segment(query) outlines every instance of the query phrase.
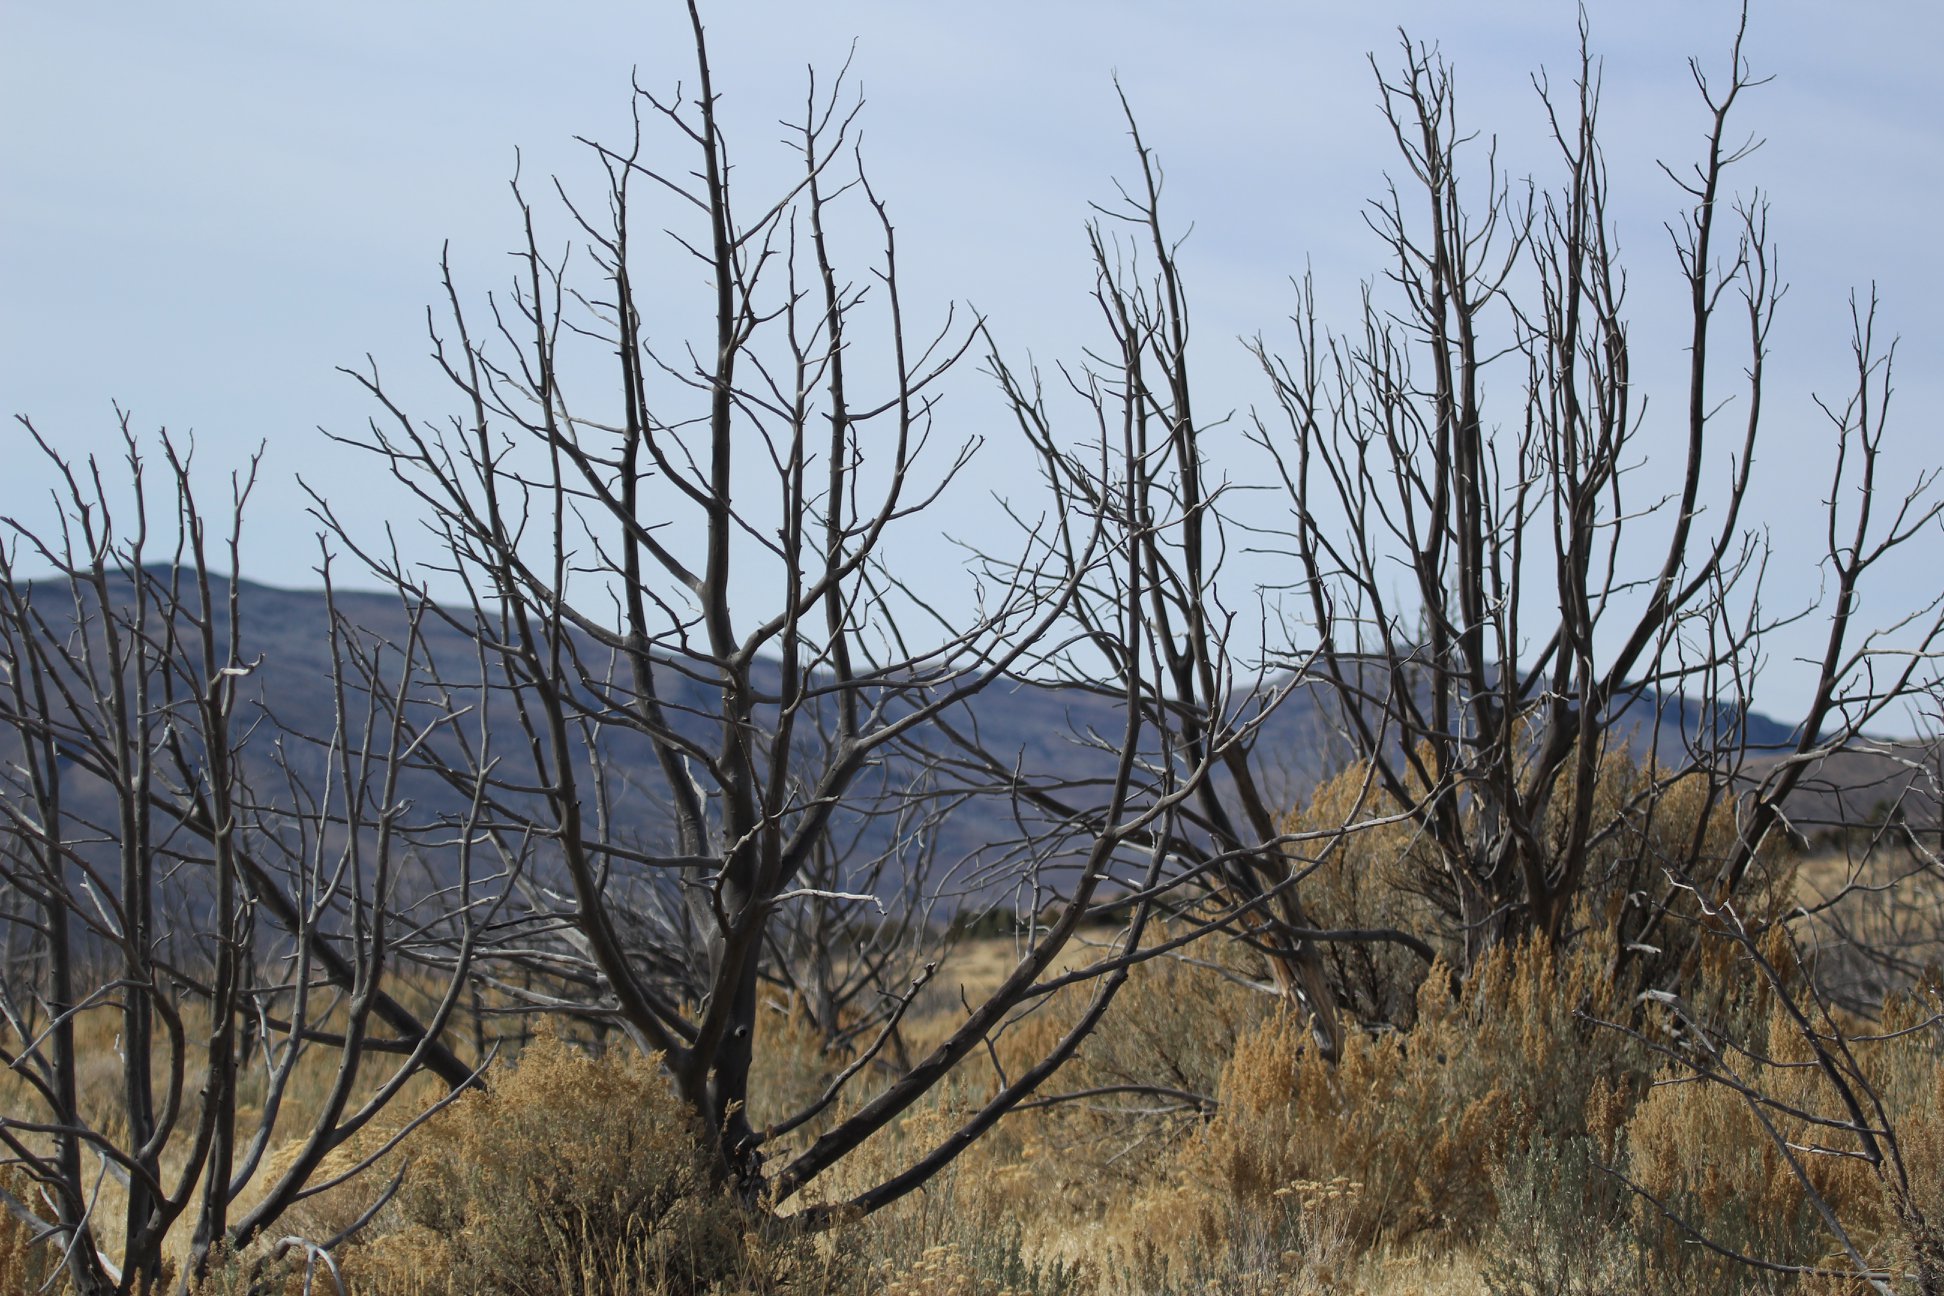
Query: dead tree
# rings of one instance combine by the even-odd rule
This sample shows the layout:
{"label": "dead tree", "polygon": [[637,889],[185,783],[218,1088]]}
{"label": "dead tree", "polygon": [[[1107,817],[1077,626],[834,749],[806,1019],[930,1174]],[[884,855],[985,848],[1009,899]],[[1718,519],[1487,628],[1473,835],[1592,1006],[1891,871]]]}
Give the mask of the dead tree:
{"label": "dead tree", "polygon": [[[1639,396],[1598,130],[1599,68],[1583,33],[1576,79],[1564,96],[1535,80],[1561,165],[1558,185],[1517,190],[1459,121],[1453,77],[1434,51],[1405,39],[1402,75],[1377,79],[1404,173],[1366,217],[1389,253],[1388,289],[1366,288],[1363,323],[1348,334],[1320,331],[1308,285],[1300,285],[1293,360],[1256,345],[1282,416],[1256,422],[1288,498],[1287,546],[1318,641],[1300,652],[1385,803],[1410,815],[1438,863],[1422,884],[1440,905],[1462,966],[1496,942],[1530,934],[1560,941],[1581,898],[1665,895],[1665,861],[1623,850],[1633,866],[1607,878],[1586,873],[1601,844],[1640,833],[1669,785],[1698,773],[1721,799],[1740,795],[1752,666],[1764,632],[1784,620],[1766,609],[1758,586],[1765,551],[1744,512],[1763,422],[1768,340],[1781,293],[1762,200],[1730,198],[1730,170],[1755,147],[1731,123],[1752,78],[1737,34],[1725,79],[1693,72],[1708,122],[1705,152],[1689,171],[1668,170],[1690,204],[1670,231],[1688,305],[1686,397],[1671,428]],[[1908,690],[1935,639],[1934,602],[1901,627],[1914,654],[1894,666],[1847,627],[1857,581],[1880,556],[1935,523],[1923,484],[1886,506],[1874,477],[1875,441],[1844,435],[1830,505],[1833,636],[1792,756],[1773,770],[1750,805],[1772,817],[1803,767]],[[1639,794],[1601,808],[1598,772],[1604,754],[1632,740],[1649,746],[1652,774]],[[1665,933],[1660,908],[1636,903],[1625,911],[1623,942],[1644,953]],[[1707,867],[1722,895],[1742,884],[1760,831]],[[1839,513],[1860,508],[1855,543],[1835,538]]]}
{"label": "dead tree", "polygon": [[[1922,976],[1899,978],[1906,1021],[1876,1029],[1858,1027],[1858,1008],[1838,1009],[1823,970],[1808,960],[1806,943],[1820,937],[1818,911],[1797,911],[1791,923],[1768,929],[1743,912],[1734,890],[1742,874],[1773,839],[1791,832],[1786,798],[1847,749],[1873,747],[1861,735],[1891,704],[1921,696],[1934,700],[1940,688],[1934,649],[1943,630],[1933,603],[1890,626],[1860,631],[1851,624],[1860,580],[1884,555],[1934,525],[1944,508],[1931,493],[1936,473],[1923,473],[1901,493],[1882,489],[1879,477],[1887,426],[1894,347],[1880,348],[1874,336],[1876,303],[1853,304],[1855,385],[1844,403],[1822,403],[1836,446],[1824,561],[1837,590],[1824,648],[1823,680],[1809,718],[1790,751],[1770,762],[1748,795],[1732,852],[1708,869],[1668,870],[1668,888],[1689,899],[1710,941],[1728,944],[1748,979],[1775,1004],[1766,1039],[1716,1020],[1670,989],[1654,996],[1682,1023],[1686,1049],[1660,1049],[1698,1081],[1725,1087],[1739,1096],[1799,1186],[1848,1265],[1803,1266],[1726,1249],[1664,1202],[1651,1203],[1691,1241],[1746,1265],[1773,1272],[1839,1272],[1886,1293],[1900,1280],[1925,1293],[1944,1291],[1944,1229],[1921,1188],[1922,1172],[1870,1062],[1871,1052],[1915,1035],[1935,1044],[1940,1024],[1934,983]],[[1848,1157],[1866,1164],[1894,1218],[1900,1255],[1867,1256],[1847,1221],[1818,1188],[1811,1166],[1818,1157]],[[1904,826],[1894,829],[1912,855],[1904,876],[1887,881],[1852,870],[1816,910],[1837,910],[1852,892],[1888,891],[1892,908],[1937,885],[1938,856]],[[1814,1077],[1814,1110],[1776,1095],[1774,1050],[1790,1049],[1800,1057],[1781,1064]],[[1651,915],[1662,927],[1677,920],[1670,896]],[[1879,991],[1860,1013],[1880,1016],[1890,997]],[[1894,966],[1894,945],[1863,954]]]}
{"label": "dead tree", "polygon": [[[15,1088],[0,1121],[0,1146],[36,1187],[31,1200],[9,1201],[62,1256],[71,1282],[82,1293],[148,1291],[182,1247],[185,1277],[202,1272],[213,1250],[245,1248],[296,1203],[361,1171],[375,1156],[320,1181],[323,1158],[360,1135],[417,1074],[435,1071],[458,1091],[475,1076],[440,1040],[463,983],[464,961],[422,1015],[401,1004],[393,977],[401,930],[425,929],[393,901],[404,845],[395,833],[401,753],[446,717],[409,716],[399,702],[416,646],[380,655],[332,624],[335,728],[309,737],[327,757],[322,779],[304,779],[281,760],[251,684],[258,671],[235,574],[243,511],[255,470],[233,479],[224,536],[210,536],[185,457],[163,436],[164,486],[153,493],[139,444],[123,419],[129,498],[122,500],[106,465],[69,462],[23,420],[55,476],[59,521],[37,530],[16,521],[0,557],[0,635],[6,670],[0,697],[0,878],[13,900],[0,913],[12,957],[0,978],[0,1053]],[[82,1083],[111,1052],[120,1067],[118,1093]],[[300,1111],[284,1100],[298,1076],[324,1096]],[[465,927],[478,913],[440,914],[431,927]],[[121,1235],[112,1257],[101,1239]]]}
{"label": "dead tree", "polygon": [[[921,735],[944,723],[970,730],[969,703],[1029,662],[1082,584],[1113,565],[1126,617],[1148,616],[1140,557],[1082,518],[1057,549],[1033,533],[1008,571],[961,611],[904,580],[892,556],[898,538],[948,490],[977,444],[940,445],[938,390],[980,330],[952,320],[922,338],[910,324],[888,210],[852,160],[854,104],[813,82],[793,138],[797,178],[755,201],[735,181],[698,7],[690,4],[696,78],[693,98],[636,91],[636,135],[620,149],[589,143],[607,183],[593,207],[556,188],[586,252],[553,257],[517,178],[513,187],[525,233],[515,288],[482,326],[449,273],[435,353],[464,410],[442,428],[419,423],[371,369],[358,374],[382,412],[359,437],[423,503],[464,593],[432,611],[475,644],[493,679],[478,705],[506,721],[471,745],[429,744],[414,759],[477,788],[482,835],[538,844],[546,863],[484,963],[548,967],[562,976],[534,1002],[606,1017],[657,1056],[700,1119],[719,1174],[750,1201],[782,1206],[989,1045],[1014,1017],[1076,979],[1094,983],[1074,1025],[1027,1068],[992,1075],[991,1092],[940,1145],[811,1221],[882,1206],[922,1183],[1045,1081],[1095,1025],[1127,971],[1126,956],[1081,974],[1049,975],[1078,928],[1116,902],[1123,956],[1139,948],[1180,815],[1213,771],[1210,759],[1178,756],[1151,768],[1141,753],[1176,740],[1140,705],[1142,670],[1130,669],[1115,742],[1085,832],[1021,846],[1009,867],[1061,873],[1062,917],[1034,935],[1006,979],[924,1057],[896,1059],[896,1026],[932,969],[877,947],[879,925],[827,921],[828,906],[922,914],[913,865],[954,794],[930,791]],[[792,952],[806,932],[848,939],[840,963],[896,990],[820,1097],[759,1129],[751,1066],[766,1037],[762,984],[795,975]],[[701,330],[689,338],[673,298],[648,295],[654,243],[638,238],[642,220],[669,229],[680,264],[702,269]],[[861,281],[843,270],[839,224],[854,217],[878,249]],[[652,161],[644,127],[659,128],[689,153],[679,167]],[[417,588],[404,564],[346,535],[386,580]],[[582,396],[594,365],[609,369],[604,395]],[[629,820],[629,806],[653,802],[656,816]]]}
{"label": "dead tree", "polygon": [[[1199,412],[1191,371],[1189,305],[1179,251],[1161,217],[1162,173],[1123,97],[1138,168],[1137,179],[1088,226],[1098,306],[1108,341],[1063,376],[1082,411],[1079,433],[1067,432],[1058,397],[1049,399],[1037,370],[1021,372],[995,354],[988,362],[1025,438],[1034,448],[1063,523],[1053,538],[1068,570],[1101,521],[1139,570],[1140,611],[1126,611],[1133,590],[1116,567],[1102,568],[1069,603],[1060,639],[1034,663],[1053,699],[1134,697],[1149,729],[1170,741],[1142,755],[1157,770],[1172,758],[1192,790],[1163,843],[1172,865],[1166,881],[1183,940],[1220,929],[1246,940],[1264,955],[1277,989],[1312,1022],[1318,1047],[1333,1059],[1342,1045],[1344,1027],[1318,946],[1329,941],[1394,941],[1431,960],[1431,946],[1401,930],[1321,930],[1301,900],[1301,881],[1343,827],[1304,834],[1287,831],[1290,789],[1278,775],[1286,753],[1262,741],[1263,731],[1306,685],[1302,673],[1267,670],[1249,639],[1259,592],[1251,588],[1239,602],[1222,582],[1234,523],[1228,485],[1206,446],[1214,423]],[[980,762],[973,743],[960,751],[961,777],[995,777],[1043,816],[1063,824],[1097,822],[1101,813],[1085,778],[1061,780]],[[1072,737],[1077,746],[1111,752],[1114,737],[1079,725]],[[1206,767],[1215,777],[1188,777]]]}

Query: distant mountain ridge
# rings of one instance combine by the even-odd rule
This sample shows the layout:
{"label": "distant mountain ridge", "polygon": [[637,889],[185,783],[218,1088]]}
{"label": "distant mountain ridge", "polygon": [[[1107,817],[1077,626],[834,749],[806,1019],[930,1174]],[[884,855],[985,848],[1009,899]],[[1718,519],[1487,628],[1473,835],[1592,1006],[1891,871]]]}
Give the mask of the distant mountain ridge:
{"label": "distant mountain ridge", "polygon": [[[293,736],[328,736],[334,724],[332,641],[323,590],[289,590],[243,581],[235,591],[243,624],[242,658],[252,664],[237,729],[263,721],[244,741],[244,758],[262,784],[271,769],[272,742],[301,779],[323,779],[327,752],[293,740]],[[1015,681],[994,684],[966,708],[988,749],[1019,760],[1023,768],[1073,778],[1101,775],[1107,768],[1106,754],[1075,739],[1075,734],[1118,732],[1113,698]],[[1292,806],[1348,759],[1349,750],[1330,722],[1323,688],[1294,688],[1260,728],[1255,745],[1261,767],[1273,773],[1267,792]],[[660,779],[646,742],[635,734],[616,738],[608,756],[649,774],[634,783],[641,792],[609,808],[609,831],[648,843],[667,839],[667,819],[650,790]],[[1660,702],[1658,728],[1652,697],[1641,697],[1623,713],[1620,728],[1639,755],[1655,744],[1662,759],[1675,760],[1706,719],[1698,705],[1676,697]],[[997,797],[962,801],[939,827],[934,844],[945,861],[967,857],[1017,834],[1011,806]],[[373,640],[399,644],[413,631],[413,614],[397,594],[338,589],[333,596],[338,616]],[[476,685],[480,655],[469,637],[434,614],[419,618],[417,632],[427,656],[443,665],[463,691],[467,671]],[[398,792],[413,802],[415,814],[458,817],[467,807],[458,790],[427,770],[407,772]],[[1795,741],[1791,727],[1761,714],[1723,714],[1714,723],[1739,724],[1754,755],[1781,750]],[[713,692],[701,681],[669,670],[664,701],[698,727],[707,724]],[[918,768],[900,769],[895,755],[873,773],[879,791],[895,787]],[[509,718],[489,718],[496,745],[505,750],[519,746]],[[212,593],[227,615],[228,583],[212,576]],[[57,615],[41,596],[57,588],[45,583],[35,591],[51,621]]]}

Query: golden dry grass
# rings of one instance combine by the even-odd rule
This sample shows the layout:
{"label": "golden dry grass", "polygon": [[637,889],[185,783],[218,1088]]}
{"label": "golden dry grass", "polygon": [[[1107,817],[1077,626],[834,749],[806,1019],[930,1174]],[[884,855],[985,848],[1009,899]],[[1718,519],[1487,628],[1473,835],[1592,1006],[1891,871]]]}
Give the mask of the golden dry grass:
{"label": "golden dry grass", "polygon": [[[1339,1064],[1328,1066],[1237,944],[1214,938],[1137,967],[1102,1027],[1041,1095],[1093,1094],[1013,1114],[925,1187],[872,1217],[808,1240],[727,1203],[698,1173],[683,1111],[652,1064],[620,1049],[597,1057],[553,1037],[495,1064],[490,1095],[460,1102],[413,1138],[402,1192],[341,1255],[350,1290],[370,1296],[583,1292],[934,1296],[1255,1296],[1347,1292],[1387,1296],[1551,1296],[1861,1290],[1851,1278],[1766,1276],[1707,1251],[1629,1182],[1716,1242],[1786,1264],[1838,1270],[1848,1263],[1778,1143],[1855,1151],[1855,1137],[1822,1122],[1847,1118],[1782,995],[1756,978],[1734,942],[1698,934],[1687,1013],[1717,1027],[1740,1088],[1781,1102],[1763,1125],[1743,1091],[1695,1079],[1692,1024],[1613,985],[1613,940],[1592,914],[1571,950],[1499,946],[1464,978],[1389,954],[1356,967],[1364,1008],[1408,1027],[1351,1034]],[[1901,1197],[1885,1192],[1886,1176],[1858,1157],[1797,1151],[1808,1178],[1873,1265],[1907,1270],[1914,1240],[1944,1217],[1944,1052],[1934,980],[1887,1004],[1877,1020],[1847,1017],[1856,1066],[1884,1107],[1870,1118],[1894,1130],[1912,1181]],[[1076,986],[1009,1022],[989,1051],[816,1183],[814,1200],[840,1201],[910,1164],[1068,1027],[1087,992]],[[1412,843],[1378,831],[1315,878],[1317,906],[1334,922],[1423,922],[1403,886]],[[802,1022],[779,1010],[758,1023],[757,1119],[779,1114],[818,1092],[845,1062]],[[1005,939],[961,942],[907,1031],[913,1050],[940,1038],[1012,968],[1018,946]],[[384,1176],[366,1176],[293,1215],[291,1230],[323,1237],[362,1213]],[[0,1224],[0,1292],[35,1275],[20,1229]],[[86,1048],[111,1059],[110,1017],[84,1017]],[[1801,978],[1785,942],[1765,945],[1799,1005]],[[1777,868],[1769,887],[1816,886],[1829,869],[1812,861],[1800,880]],[[247,1256],[209,1282],[209,1295],[236,1290]],[[320,1075],[293,1092],[296,1118],[319,1097]],[[1307,814],[1338,814],[1330,785]],[[302,1270],[287,1268],[285,1291],[301,1290]],[[1656,832],[1685,834],[1673,811]],[[1638,771],[1610,769],[1621,792]],[[430,1085],[400,1115],[433,1100]]]}
{"label": "golden dry grass", "polygon": [[[232,1205],[232,1218],[256,1204],[297,1155],[334,1082],[339,1054],[326,1047],[302,1053],[287,1085],[273,1136],[265,1155]],[[105,1003],[76,1015],[76,1047],[81,1059],[80,1110],[84,1122],[101,1135],[125,1146],[127,1120],[122,1103],[121,1018],[115,1006]],[[328,1156],[312,1182],[327,1180],[381,1147],[402,1124],[444,1095],[446,1086],[427,1074],[410,1079],[389,1110]],[[374,1174],[301,1203],[287,1215],[280,1230],[323,1239],[356,1217],[382,1184]],[[190,1050],[185,1062],[188,1078],[176,1137],[164,1146],[161,1163],[165,1183],[178,1181],[201,1109],[195,1044],[205,1020],[192,1005],[182,1010]],[[124,1238],[126,1191],[115,1177],[103,1174],[93,1186],[97,1201],[90,1221],[100,1251],[111,1257],[119,1256]],[[261,1067],[245,1067],[240,1076],[236,1127],[244,1144],[253,1137],[264,1116],[266,1081]],[[18,1074],[0,1068],[0,1108],[12,1113],[42,1113],[41,1099]],[[371,1094],[397,1064],[394,1056],[372,1053],[361,1069],[353,1090],[352,1109]],[[198,1202],[192,1201],[168,1236],[164,1257],[173,1266],[187,1258]],[[164,1091],[170,1059],[165,1048],[158,1048],[151,1070],[157,1094]],[[0,1240],[0,1293],[11,1292],[5,1242]],[[317,1028],[328,1031],[339,1025],[338,1014],[319,1010]],[[17,1170],[17,1197],[34,1201],[33,1188]]]}
{"label": "golden dry grass", "polygon": [[[547,1039],[519,1065],[500,1065],[492,1096],[460,1103],[417,1140],[405,1192],[342,1257],[352,1291],[379,1296],[551,1291],[889,1293],[899,1296],[1263,1296],[1364,1291],[1379,1296],[1620,1291],[1850,1290],[1844,1282],[1763,1286],[1698,1250],[1594,1164],[1611,1164],[1724,1240],[1806,1265],[1840,1258],[1744,1100],[1723,1086],[1696,1084],[1583,1017],[1619,1011],[1599,981],[1604,951],[1592,942],[1571,956],[1501,950],[1455,995],[1442,975],[1424,981],[1412,1031],[1356,1037],[1336,1069],[1318,1061],[1304,1028],[1218,966],[1162,960],[1141,967],[1106,1029],[1054,1084],[1061,1092],[1106,1082],[1208,1083],[1217,1106],[1213,1117],[1106,1099],[1036,1109],[1007,1120],[929,1187],[870,1219],[808,1244],[768,1240],[711,1197],[685,1159],[681,1112],[652,1067],[619,1051],[599,1060]],[[1859,1048],[1902,1138],[1926,1212],[1944,1212],[1944,1072],[1934,1038],[1921,1031]],[[1831,1100],[1772,995],[1753,993],[1739,1009],[1769,1061],[1746,1063],[1764,1090],[1806,1112],[1831,1115]],[[1873,1260],[1898,1265],[1901,1228],[1868,1165],[1850,1158],[1819,1158],[1813,1178]],[[831,1190],[860,1188],[942,1137],[991,1083],[971,1073],[868,1146]],[[1057,1003],[1001,1038],[1001,1063],[1032,1053],[1074,1007]],[[312,1208],[311,1225],[347,1218],[379,1187],[375,1177]],[[0,1290],[25,1280],[20,1232],[0,1227]],[[696,1228],[648,1228],[630,1250],[648,1201],[671,1202]],[[1885,1027],[1919,1027],[1927,1002],[1911,997],[1888,1008]],[[500,1281],[524,1264],[540,1276],[527,1284]]]}

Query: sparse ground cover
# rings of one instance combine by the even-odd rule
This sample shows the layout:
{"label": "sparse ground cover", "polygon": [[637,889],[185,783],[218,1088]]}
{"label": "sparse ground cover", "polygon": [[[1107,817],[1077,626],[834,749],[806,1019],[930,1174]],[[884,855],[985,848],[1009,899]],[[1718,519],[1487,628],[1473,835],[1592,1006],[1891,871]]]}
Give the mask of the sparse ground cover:
{"label": "sparse ground cover", "polygon": [[[747,1212],[710,1183],[683,1109],[656,1068],[627,1048],[597,1049],[547,1028],[493,1064],[490,1089],[437,1115],[400,1154],[293,1213],[283,1234],[317,1240],[346,1229],[396,1186],[355,1239],[336,1249],[336,1279],[301,1247],[270,1240],[211,1276],[201,1292],[335,1290],[391,1296],[558,1292],[888,1294],[905,1296],[1139,1296],[1329,1292],[1508,1293],[1862,1291],[1783,1151],[1741,1094],[1670,1058],[1700,1003],[1633,1012],[1606,973],[1613,951],[1592,939],[1562,956],[1533,945],[1496,952],[1460,986],[1439,968],[1419,979],[1411,1029],[1356,1033],[1332,1067],[1234,942],[1207,941],[1139,966],[1112,1017],[1042,1095],[976,1144],[927,1188],[873,1216],[803,1238]],[[1933,1025],[1934,982],[1895,995],[1872,1021],[1849,1017],[1856,1055],[1902,1145],[1926,1211],[1944,1213],[1944,1065]],[[1778,1117],[1786,1144],[1804,1150],[1838,1142],[1813,1122],[1841,1120],[1779,997],[1748,979],[1726,942],[1709,948],[1695,981],[1716,1026],[1753,1043],[1734,1074],[1799,1117]],[[834,1200],[938,1139],[1078,1009],[1058,996],[996,1036],[986,1062],[875,1139],[827,1190]],[[1856,1156],[1810,1155],[1809,1181],[1875,1265],[1902,1270],[1906,1233],[1871,1168]],[[771,1068],[757,1087],[784,1108],[845,1065],[777,1001],[764,1019]],[[996,937],[958,945],[937,980],[970,987],[1010,961],[1010,941]],[[38,1290],[49,1274],[16,1223],[0,1234],[0,1288]],[[942,991],[909,1026],[915,1041],[946,1032],[963,1010]],[[1829,1275],[1761,1271],[1724,1251]],[[91,1054],[112,1059],[112,1037],[89,1033]],[[102,1185],[103,1218],[114,1218],[113,1178]]]}
{"label": "sparse ground cover", "polygon": [[[1875,630],[1852,622],[1869,567],[1944,523],[1934,473],[1879,498],[1890,371],[1871,302],[1852,305],[1855,390],[1833,407],[1823,567],[1829,615],[1814,701],[1751,782],[1750,675],[1768,629],[1759,525],[1743,517],[1779,286],[1761,200],[1730,201],[1747,12],[1717,79],[1691,65],[1710,125],[1670,231],[1689,310],[1680,485],[1621,488],[1647,447],[1596,123],[1600,69],[1584,34],[1572,88],[1537,78],[1557,172],[1519,191],[1456,115],[1455,81],[1434,47],[1408,42],[1377,94],[1410,177],[1365,212],[1391,267],[1347,333],[1321,328],[1305,283],[1289,356],[1255,346],[1281,426],[1249,419],[1288,517],[1264,531],[1231,506],[1208,400],[1193,395],[1180,244],[1130,107],[1134,175],[1087,233],[1106,336],[1063,375],[1079,406],[1050,404],[1035,367],[986,358],[1044,499],[1004,502],[1021,534],[972,550],[982,594],[957,610],[889,561],[903,527],[942,499],[985,435],[924,458],[947,375],[993,341],[980,320],[907,335],[890,216],[859,168],[849,92],[812,83],[780,199],[734,205],[700,5],[688,5],[699,92],[636,90],[636,114],[670,129],[685,164],[595,146],[610,223],[558,187],[566,219],[592,242],[590,282],[553,260],[520,186],[522,285],[480,310],[446,270],[437,360],[467,415],[427,423],[370,367],[355,375],[386,416],[347,436],[421,499],[467,599],[436,604],[416,569],[318,507],[336,545],[400,599],[402,643],[331,610],[328,724],[305,732],[275,724],[238,618],[245,478],[232,480],[227,596],[219,596],[186,455],[161,440],[184,543],[158,567],[143,524],[108,528],[109,488],[23,419],[61,486],[59,526],[14,537],[63,576],[28,580],[0,545],[0,927],[0,1290],[421,1295],[1265,1296],[1287,1292],[1944,1292],[1938,864],[1902,791],[1812,837],[1790,824],[1794,794],[1894,709],[1936,708],[1944,595],[1926,592]],[[674,243],[708,268],[701,340],[672,346],[628,248],[643,189],[694,209]],[[1279,793],[1266,720],[1310,689],[1343,753],[1303,807]],[[1292,585],[1218,588],[1223,553],[1261,540],[1292,563]],[[614,418],[562,393],[585,347],[621,362]],[[1047,703],[1021,733],[982,728],[974,700],[1028,684]],[[878,252],[847,287],[824,222],[849,212]],[[1005,895],[1025,930],[978,940],[942,923]],[[945,850],[941,830],[975,801],[1006,823],[969,851]],[[1286,633],[1257,649],[1228,637],[1252,604]],[[749,606],[736,571],[754,538],[772,601]],[[775,518],[748,512],[750,474],[781,489]],[[1082,766],[1028,755],[1061,725]],[[1637,749],[1615,726],[1643,704],[1657,740]],[[652,800],[663,817],[632,829],[613,808]],[[641,493],[650,477],[670,484],[680,521]],[[1784,841],[1844,852],[1803,864]],[[138,500],[142,448],[122,418]]]}

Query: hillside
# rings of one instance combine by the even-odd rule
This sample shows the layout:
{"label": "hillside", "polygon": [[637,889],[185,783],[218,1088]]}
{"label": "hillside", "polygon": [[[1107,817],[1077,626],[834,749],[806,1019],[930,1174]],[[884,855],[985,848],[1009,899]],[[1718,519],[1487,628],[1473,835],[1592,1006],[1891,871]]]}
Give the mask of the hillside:
{"label": "hillside", "polygon": [[[251,664],[238,717],[244,761],[263,797],[283,783],[280,761],[302,782],[321,786],[333,757],[321,741],[334,727],[333,651],[354,645],[385,690],[397,687],[401,646],[413,631],[414,618],[396,595],[357,591],[335,593],[341,631],[334,642],[324,592],[280,589],[244,581],[237,592],[243,660]],[[1118,732],[1115,698],[1016,679],[990,688],[970,701],[956,723],[979,734],[988,751],[1048,778],[1076,783],[1110,773],[1110,755],[1087,735]],[[1863,822],[1906,797],[1912,821],[1935,822],[1935,803],[1911,785],[1922,767],[1916,747],[1887,745],[1875,751],[1842,754],[1823,763],[1791,802],[1791,817],[1806,837],[1844,822]],[[1292,689],[1260,727],[1255,749],[1277,799],[1292,804],[1347,759],[1348,746],[1334,731],[1322,689]],[[468,635],[436,614],[417,618],[418,654],[450,687],[449,705],[465,709],[466,739],[502,762],[527,765],[518,724],[503,699],[480,698],[480,652]],[[651,850],[664,848],[668,817],[656,790],[660,776],[644,739],[618,730],[603,739],[603,754],[627,794],[606,807],[608,834]],[[972,878],[981,853],[1017,837],[1016,806],[999,795],[950,796],[950,809],[927,834],[937,863]],[[879,800],[879,810],[840,825],[840,834],[867,855],[888,849],[895,829],[888,815],[891,804],[924,784],[921,753],[901,749],[868,774],[864,798]],[[1680,761],[1687,738],[1703,727],[1699,708],[1676,698],[1661,704],[1658,727],[1650,698],[1635,698],[1622,725],[1639,755],[1652,746],[1663,761]],[[420,821],[456,819],[466,811],[466,790],[419,764],[403,772],[398,791]],[[664,700],[697,742],[711,739],[712,691],[688,674],[664,671]],[[1793,736],[1787,724],[1753,713],[1743,719],[1752,752],[1749,772],[1756,777]],[[45,615],[72,628],[73,608],[65,593],[43,584],[36,592]],[[110,814],[104,790],[77,779],[74,795],[82,813]],[[410,689],[424,717],[432,714],[429,675],[421,674]],[[876,882],[881,891],[897,888],[896,869]],[[963,791],[947,780],[929,785],[935,794]],[[227,586],[213,580],[214,600],[227,607]],[[588,653],[582,670],[599,669],[599,655]],[[362,707],[348,671],[353,713]]]}

